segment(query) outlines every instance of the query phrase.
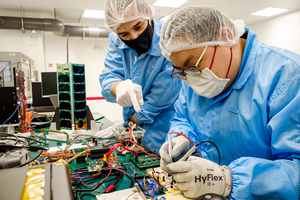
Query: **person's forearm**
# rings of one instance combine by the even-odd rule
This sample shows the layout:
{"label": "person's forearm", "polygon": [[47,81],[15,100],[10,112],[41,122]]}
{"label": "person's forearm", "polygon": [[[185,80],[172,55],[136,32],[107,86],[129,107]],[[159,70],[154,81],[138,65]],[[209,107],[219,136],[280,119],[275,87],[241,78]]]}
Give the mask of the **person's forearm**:
{"label": "person's forearm", "polygon": [[116,88],[121,81],[117,81],[119,82],[115,82],[111,84],[110,90],[112,94],[116,97]]}

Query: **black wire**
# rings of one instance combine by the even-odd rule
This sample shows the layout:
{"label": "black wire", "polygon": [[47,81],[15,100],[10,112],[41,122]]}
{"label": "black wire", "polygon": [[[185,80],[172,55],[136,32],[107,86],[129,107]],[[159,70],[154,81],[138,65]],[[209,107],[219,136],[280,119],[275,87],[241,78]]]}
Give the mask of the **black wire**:
{"label": "black wire", "polygon": [[[19,139],[16,135],[10,134],[9,135],[16,138],[16,143],[13,145],[16,145],[18,143]],[[0,134],[2,134],[6,136],[7,138],[7,134],[2,132]]]}
{"label": "black wire", "polygon": [[[13,146],[17,144],[17,143],[21,142],[25,144],[26,144],[26,142],[18,139],[17,140],[12,138],[7,138],[3,136],[0,136],[0,139],[9,140],[17,141],[15,142],[16,143],[10,146]],[[25,147],[24,145],[23,147]]]}
{"label": "black wire", "polygon": [[[43,141],[40,141],[36,139],[23,136],[17,136],[19,137],[31,140],[35,140],[34,141],[39,143],[42,144],[44,144],[49,150],[49,146]],[[33,144],[32,142],[31,144]]]}
{"label": "black wire", "polygon": [[[77,196],[77,192],[88,192],[96,190],[96,189],[104,183],[109,182],[116,179],[116,177],[108,180],[103,181],[102,183],[98,185],[93,188],[89,189],[73,189],[73,192],[76,192],[76,196]],[[88,182],[87,180],[86,182]]]}
{"label": "black wire", "polygon": [[34,158],[33,159],[22,164],[18,166],[12,167],[14,168],[18,167],[22,167],[34,161],[35,160],[41,155],[43,151],[40,151],[38,155]]}
{"label": "black wire", "polygon": [[[41,144],[43,144],[48,147],[49,150],[49,147],[45,142],[41,141],[31,138],[23,136],[18,136],[8,133],[6,133],[0,132],[0,134],[5,135],[11,136],[14,137],[23,138],[35,141]],[[40,151],[38,155],[34,158],[20,165],[13,167],[14,168],[18,167],[22,167],[32,162],[38,158],[42,153],[42,151]]]}
{"label": "black wire", "polygon": [[[0,132],[0,134],[4,135],[8,135],[13,137],[24,138],[30,140],[32,140],[41,144],[45,144],[43,145],[47,146],[48,150],[49,148],[49,147],[45,142],[37,140],[36,139],[23,136],[18,135],[18,136],[8,133]],[[33,144],[32,142],[31,144]]]}
{"label": "black wire", "polygon": [[[95,176],[97,177],[90,178],[83,183],[88,183],[94,181],[98,179],[99,181],[99,177]],[[103,182],[107,182],[112,181],[118,178],[119,177],[113,177],[113,178],[106,181],[106,180]],[[114,174],[113,176],[115,176]]]}
{"label": "black wire", "polygon": [[88,193],[83,193],[85,194],[81,194],[79,198],[79,200],[84,200],[83,197],[84,196],[92,196],[96,198],[97,199],[96,195]]}
{"label": "black wire", "polygon": [[83,167],[75,169],[74,168],[74,172],[79,171],[88,171],[87,167]]}
{"label": "black wire", "polygon": [[218,148],[213,142],[208,140],[203,140],[205,141],[202,141],[196,144],[195,146],[197,147],[197,146],[206,142],[211,143],[216,149],[218,153],[219,161],[219,166],[221,162],[221,156]]}
{"label": "black wire", "polygon": [[[111,185],[115,185],[115,188],[111,191],[114,191],[117,187],[117,185],[120,181],[122,177],[123,179],[123,172],[119,172],[119,176],[117,178],[116,176],[116,181]],[[106,189],[107,190],[109,186],[105,189],[104,193],[106,193]]]}

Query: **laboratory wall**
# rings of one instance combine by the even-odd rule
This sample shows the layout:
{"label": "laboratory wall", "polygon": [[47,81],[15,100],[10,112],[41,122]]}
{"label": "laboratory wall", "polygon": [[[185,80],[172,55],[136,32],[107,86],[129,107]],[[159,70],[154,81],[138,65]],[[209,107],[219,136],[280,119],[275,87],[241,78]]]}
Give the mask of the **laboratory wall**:
{"label": "laboratory wall", "polygon": [[[56,71],[56,63],[66,63],[68,59],[70,62],[82,64],[85,64],[86,86],[86,93],[88,98],[93,97],[102,97],[101,92],[101,88],[99,80],[99,75],[103,72],[104,68],[104,58],[107,50],[108,42],[108,38],[89,38],[73,37],[69,37],[67,42],[67,37],[59,37],[50,32],[45,32],[45,71]],[[87,102],[92,112],[97,112],[104,115],[113,122],[122,120],[122,109],[119,105],[107,102],[103,99],[101,100],[88,100]],[[68,53],[67,50],[67,44],[68,46]],[[97,47],[95,50],[95,46]]]}
{"label": "laboratory wall", "polygon": [[258,39],[265,44],[282,48],[287,49],[296,53],[300,55],[300,39],[299,35],[300,31],[300,10],[294,12],[277,17],[254,24],[247,26],[258,35]]}
{"label": "laboratory wall", "polygon": [[[108,38],[83,38],[85,39],[79,38],[69,37],[67,42],[67,37],[60,37],[55,35],[51,32],[47,32],[37,31],[35,34],[28,30],[24,33],[19,30],[0,30],[0,51],[5,52],[20,52],[26,55],[35,61],[35,66],[39,73],[39,81],[41,80],[40,73],[46,71],[56,71],[56,63],[66,63],[67,61],[75,63],[84,63],[86,68],[86,85],[87,97],[101,97],[101,88],[98,76],[104,71],[104,57],[106,53],[108,44]],[[92,112],[98,112],[104,115],[113,122],[122,120],[122,109],[119,105],[107,102],[104,100],[89,100],[87,103],[91,109]],[[98,48],[94,50],[96,44]],[[67,53],[67,45],[68,43],[68,51]],[[103,48],[102,50],[98,47]]]}
{"label": "laboratory wall", "polygon": [[[35,66],[36,70],[41,71],[45,70],[44,69],[44,54],[43,37],[42,32],[31,33],[31,31],[27,31],[23,34],[20,29],[15,31],[13,30],[1,30],[0,28],[0,52],[20,52],[24,54],[35,61]],[[40,79],[40,73],[39,75],[39,81]]]}
{"label": "laboratory wall", "polygon": [[[98,97],[102,96],[101,93],[101,88],[99,80],[99,76],[104,70],[104,58],[107,51],[108,42],[108,38],[97,38],[99,39],[91,38],[86,38],[82,40],[79,38],[75,38],[75,50],[76,62],[81,63],[85,63],[86,73],[86,83],[87,97]],[[89,100],[87,102],[93,113],[94,112],[98,112],[105,115],[109,120],[116,122],[122,120],[122,107],[115,103],[110,103],[105,100]]]}

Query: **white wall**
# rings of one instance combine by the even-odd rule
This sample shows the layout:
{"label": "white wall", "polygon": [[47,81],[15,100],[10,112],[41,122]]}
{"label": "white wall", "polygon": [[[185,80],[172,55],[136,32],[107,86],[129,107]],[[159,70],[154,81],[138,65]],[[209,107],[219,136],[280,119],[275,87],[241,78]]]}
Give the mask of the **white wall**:
{"label": "white wall", "polygon": [[[37,31],[35,35],[28,30],[24,33],[18,30],[0,30],[0,51],[7,52],[20,52],[26,55],[35,61],[36,68],[39,72],[39,82],[40,80],[40,73],[46,71],[56,71],[56,63],[67,63],[67,37],[60,37],[55,35],[51,32],[45,32]],[[100,83],[98,78],[104,67],[104,57],[106,53],[108,44],[108,38],[84,38],[84,41],[79,38],[69,37],[68,45],[69,47],[69,62],[85,64],[86,70],[86,79],[87,97],[98,97],[102,96]],[[105,115],[109,119],[112,121],[118,121],[122,120],[122,109],[118,104],[109,103],[103,100],[86,101],[90,107],[92,112],[98,112]],[[95,44],[104,46],[102,51],[94,51]],[[51,63],[53,67],[49,67]]]}
{"label": "white wall", "polygon": [[254,24],[247,26],[258,35],[258,39],[265,44],[282,48],[287,49],[296,53],[300,55],[300,39],[299,35],[300,31],[300,10],[281,16]]}
{"label": "white wall", "polygon": [[[97,38],[99,39],[91,38],[85,38],[82,40],[79,38],[75,38],[75,48],[76,62],[79,63],[85,64],[86,74],[86,83],[87,97],[97,97],[101,96],[101,88],[99,80],[99,76],[104,68],[104,58],[107,51],[108,42],[108,38]],[[94,112],[99,112],[104,115],[109,119],[113,121],[117,121],[122,120],[122,107],[117,104],[113,103],[106,102],[105,100],[92,100],[87,102],[93,113]],[[102,51],[95,51],[94,48],[95,45],[104,47]]]}
{"label": "white wall", "polygon": [[[36,70],[41,71],[44,69],[44,60],[43,39],[42,34],[41,32],[37,32],[36,34],[31,33],[31,31],[27,31],[23,33],[19,30],[11,31],[13,30],[1,30],[0,28],[0,51],[5,52],[20,52],[27,56],[35,61],[35,64]],[[40,77],[39,75],[39,79],[40,81]]]}
{"label": "white wall", "polygon": [[[45,58],[45,71],[56,71],[56,64],[60,64],[67,63],[67,37],[63,37],[57,36],[51,32],[44,32]],[[68,41],[68,50],[69,62],[76,62],[75,49],[75,39],[69,36]],[[52,67],[50,67],[50,64],[52,64]]]}

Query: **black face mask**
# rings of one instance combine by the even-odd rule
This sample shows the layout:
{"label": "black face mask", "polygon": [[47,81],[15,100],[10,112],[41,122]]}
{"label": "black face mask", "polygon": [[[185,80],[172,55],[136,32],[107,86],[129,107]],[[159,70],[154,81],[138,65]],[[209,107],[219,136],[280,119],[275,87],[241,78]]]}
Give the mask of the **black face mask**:
{"label": "black face mask", "polygon": [[153,33],[151,25],[148,22],[147,28],[136,38],[132,40],[123,40],[121,39],[127,46],[133,49],[140,55],[146,52],[150,49],[152,41]]}

